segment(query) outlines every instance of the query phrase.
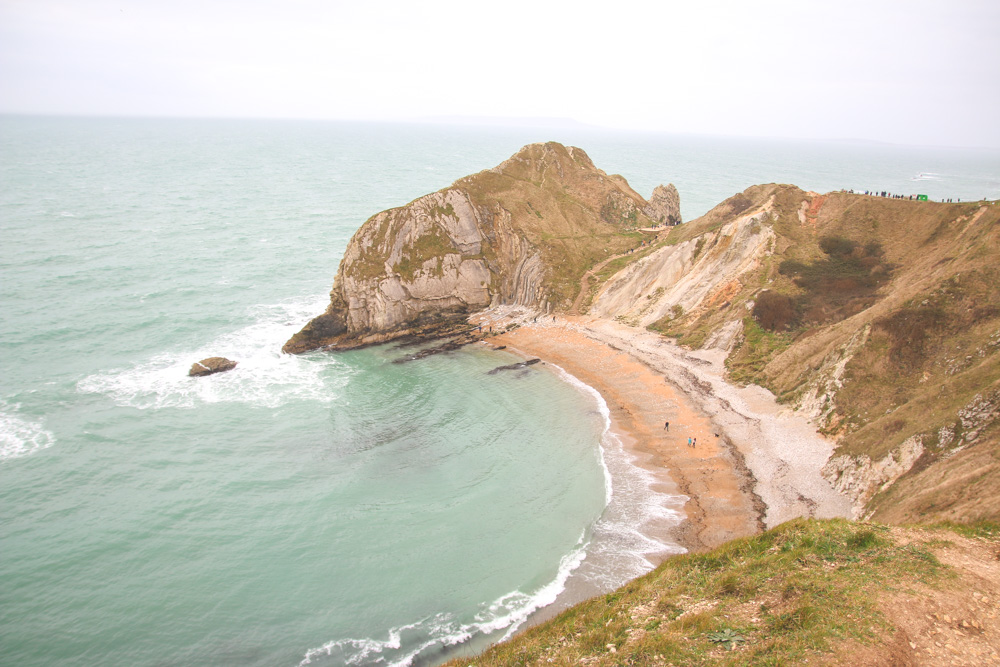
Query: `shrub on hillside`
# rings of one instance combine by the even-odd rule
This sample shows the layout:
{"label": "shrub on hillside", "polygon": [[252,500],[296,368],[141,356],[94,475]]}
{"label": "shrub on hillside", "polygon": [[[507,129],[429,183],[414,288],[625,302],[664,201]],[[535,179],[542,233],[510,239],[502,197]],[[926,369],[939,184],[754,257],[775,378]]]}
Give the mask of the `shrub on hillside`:
{"label": "shrub on hillside", "polygon": [[836,236],[826,236],[819,239],[819,245],[825,256],[809,264],[791,259],[783,260],[779,266],[779,273],[790,277],[795,284],[805,291],[798,299],[799,312],[805,322],[822,323],[839,320],[859,312],[874,302],[876,290],[890,278],[893,266],[885,261],[883,247],[877,242],[871,241],[863,245],[850,239]]}
{"label": "shrub on hillside", "polygon": [[754,318],[761,327],[773,331],[784,331],[792,328],[798,323],[799,313],[796,301],[791,297],[771,291],[764,291],[758,295],[752,313]]}
{"label": "shrub on hillside", "polygon": [[890,341],[889,358],[902,368],[915,368],[924,360],[929,335],[936,334],[948,324],[948,316],[942,307],[934,305],[913,307],[904,307],[891,314],[876,321],[876,326],[889,335]]}

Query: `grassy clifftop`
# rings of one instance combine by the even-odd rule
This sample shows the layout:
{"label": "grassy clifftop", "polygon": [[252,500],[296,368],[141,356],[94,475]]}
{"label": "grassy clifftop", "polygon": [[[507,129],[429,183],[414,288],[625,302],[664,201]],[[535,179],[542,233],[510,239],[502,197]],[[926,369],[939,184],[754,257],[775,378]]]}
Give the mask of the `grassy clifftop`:
{"label": "grassy clifftop", "polygon": [[734,541],[708,553],[670,558],[654,571],[605,596],[581,604],[478,657],[448,662],[448,667],[536,665],[650,666],[836,664],[865,665],[906,664],[951,664],[952,657],[965,656],[965,664],[984,664],[998,653],[993,633],[1000,629],[997,615],[1000,526],[992,523],[966,527],[900,528],[848,522],[795,520],[752,538]]}
{"label": "grassy clifftop", "polygon": [[602,260],[639,245],[642,235],[636,230],[652,224],[642,210],[646,202],[622,177],[606,174],[597,168],[582,149],[550,142],[529,145],[495,168],[460,179],[452,187],[465,191],[477,206],[509,220],[512,227],[540,252],[547,270],[546,283],[555,308],[568,309],[579,288],[580,279],[587,270]]}

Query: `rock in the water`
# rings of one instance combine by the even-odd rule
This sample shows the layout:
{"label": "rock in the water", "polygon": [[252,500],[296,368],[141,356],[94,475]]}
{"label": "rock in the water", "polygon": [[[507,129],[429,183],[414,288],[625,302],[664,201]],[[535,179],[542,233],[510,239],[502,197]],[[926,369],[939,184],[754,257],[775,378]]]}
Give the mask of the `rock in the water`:
{"label": "rock in the water", "polygon": [[193,364],[189,372],[189,376],[195,377],[208,375],[228,371],[233,369],[237,366],[237,362],[223,357],[209,357]]}
{"label": "rock in the water", "polygon": [[535,358],[521,362],[497,367],[487,372],[488,375],[494,375],[505,370],[519,370],[541,362],[541,359]]}
{"label": "rock in the water", "polygon": [[666,186],[660,185],[656,187],[643,211],[649,218],[661,224],[676,225],[682,222],[679,205],[679,194],[673,183]]}

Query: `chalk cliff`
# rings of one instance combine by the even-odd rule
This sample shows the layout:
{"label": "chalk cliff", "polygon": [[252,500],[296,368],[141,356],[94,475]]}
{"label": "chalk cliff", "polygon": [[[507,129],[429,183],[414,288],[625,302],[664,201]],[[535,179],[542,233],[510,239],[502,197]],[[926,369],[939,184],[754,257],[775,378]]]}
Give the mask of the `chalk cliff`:
{"label": "chalk cliff", "polygon": [[405,206],[381,212],[365,222],[349,243],[334,281],[329,308],[284,344],[284,352],[299,353],[320,347],[349,348],[460,325],[468,314],[496,304],[521,304],[545,312],[567,306],[575,295],[584,272],[598,261],[639,244],[635,229],[652,224],[644,210],[650,205],[619,176],[608,175],[596,167],[583,150],[554,143],[528,145],[498,167],[461,179],[444,190],[419,198]]}

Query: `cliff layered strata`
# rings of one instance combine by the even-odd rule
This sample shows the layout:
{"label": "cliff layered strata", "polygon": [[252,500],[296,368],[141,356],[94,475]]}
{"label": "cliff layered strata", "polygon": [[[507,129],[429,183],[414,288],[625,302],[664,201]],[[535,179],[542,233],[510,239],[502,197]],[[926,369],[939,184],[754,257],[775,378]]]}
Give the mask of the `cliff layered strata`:
{"label": "cliff layered strata", "polygon": [[680,204],[679,193],[672,183],[665,186],[660,185],[655,188],[643,212],[653,221],[662,224],[674,226],[681,223]]}
{"label": "cliff layered strata", "polygon": [[671,245],[665,245],[613,276],[602,289],[589,312],[600,317],[618,317],[626,321],[646,327],[674,313],[690,313],[706,308],[718,308],[726,299],[726,294],[742,287],[741,277],[758,267],[773,245],[775,234],[769,224],[773,199],[718,228],[694,239]]}
{"label": "cliff layered strata", "polygon": [[521,304],[543,312],[568,306],[583,274],[595,262],[638,245],[637,235],[626,233],[651,223],[643,211],[649,204],[619,176],[610,176],[596,168],[582,149],[549,143],[528,145],[496,168],[460,180],[444,190],[420,198],[405,206],[381,212],[368,220],[350,240],[334,281],[329,308],[284,344],[284,352],[298,353],[317,348],[350,348],[459,325],[468,314],[496,304]]}

